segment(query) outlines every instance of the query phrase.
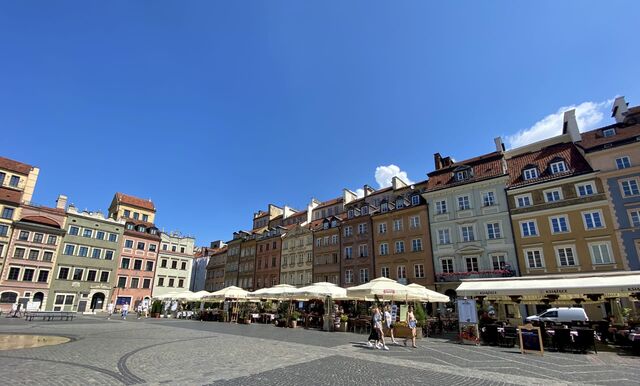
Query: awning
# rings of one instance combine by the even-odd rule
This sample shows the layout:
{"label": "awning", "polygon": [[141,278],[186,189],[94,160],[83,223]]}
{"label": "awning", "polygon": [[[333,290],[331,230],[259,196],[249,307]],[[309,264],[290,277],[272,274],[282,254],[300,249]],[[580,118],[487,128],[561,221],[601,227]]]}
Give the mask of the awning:
{"label": "awning", "polygon": [[492,297],[537,295],[541,297],[551,295],[566,296],[581,296],[591,294],[626,296],[640,292],[640,272],[613,272],[611,273],[583,274],[573,274],[546,276],[536,276],[501,279],[474,279],[464,280],[456,290],[458,296],[483,296]]}

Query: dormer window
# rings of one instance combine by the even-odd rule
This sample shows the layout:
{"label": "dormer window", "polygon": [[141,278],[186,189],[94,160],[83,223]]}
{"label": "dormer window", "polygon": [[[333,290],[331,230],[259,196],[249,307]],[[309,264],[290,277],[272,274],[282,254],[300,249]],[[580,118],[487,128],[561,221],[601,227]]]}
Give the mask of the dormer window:
{"label": "dormer window", "polygon": [[334,228],[332,227],[337,227],[337,222],[336,220],[332,220],[331,223],[331,227]]}
{"label": "dormer window", "polygon": [[323,229],[329,229],[329,222],[326,222],[326,220],[323,224]]}
{"label": "dormer window", "polygon": [[354,217],[354,210],[352,209],[351,208],[348,212],[348,218],[350,218],[350,219]]}
{"label": "dormer window", "polygon": [[368,206],[363,206],[361,209],[361,214],[363,215],[367,215],[368,213]]}
{"label": "dormer window", "polygon": [[149,232],[150,234],[155,235],[157,234],[157,229],[153,228],[151,228]]}
{"label": "dormer window", "polygon": [[400,197],[396,199],[396,201],[395,208],[398,209],[402,208],[404,205],[404,199]]}
{"label": "dormer window", "polygon": [[458,181],[463,181],[469,179],[472,175],[472,173],[471,168],[467,167],[467,168],[460,170],[456,171],[455,174],[455,180]]}
{"label": "dormer window", "polygon": [[411,204],[415,206],[415,205],[419,205],[420,201],[420,196],[417,194],[415,194],[411,196]]}
{"label": "dormer window", "polygon": [[382,204],[381,202],[381,211],[383,212],[387,212],[388,210],[388,204],[387,202],[383,202]]}
{"label": "dormer window", "polygon": [[555,161],[550,164],[550,168],[551,174],[556,174],[561,173],[567,171],[566,165],[564,161],[562,160],[558,160],[560,161]]}
{"label": "dormer window", "polygon": [[137,231],[141,232],[145,232],[146,230],[146,228],[144,226],[140,225],[137,227]]}
{"label": "dormer window", "polygon": [[130,223],[127,223],[126,225],[126,229],[130,230],[134,230],[134,225]]}
{"label": "dormer window", "polygon": [[534,179],[538,177],[538,172],[536,168],[528,168],[523,170],[523,179],[526,180]]}
{"label": "dormer window", "polygon": [[603,137],[610,137],[615,135],[616,133],[615,129],[613,128],[607,128],[609,129],[605,129],[602,131]]}

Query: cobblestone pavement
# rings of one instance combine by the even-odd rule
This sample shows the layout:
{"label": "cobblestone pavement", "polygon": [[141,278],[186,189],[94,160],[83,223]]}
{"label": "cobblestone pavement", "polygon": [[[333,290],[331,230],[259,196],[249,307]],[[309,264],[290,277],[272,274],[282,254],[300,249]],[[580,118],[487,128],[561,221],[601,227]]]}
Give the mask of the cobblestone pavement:
{"label": "cobblestone pavement", "polygon": [[492,385],[513,384],[593,384],[640,385],[640,358],[611,352],[585,355],[546,352],[544,356],[521,355],[517,349],[463,346],[440,339],[420,340],[418,350],[394,345],[387,351],[369,349],[364,343],[366,335],[346,333],[329,333],[312,330],[278,328],[266,325],[234,325],[222,323],[168,320],[107,320],[85,316],[72,322],[27,322],[15,319],[0,318],[0,333],[19,333],[68,336],[72,341],[61,345],[27,349],[0,351],[0,372],[3,384],[119,385],[152,384],[274,385],[279,384],[333,385],[354,384],[380,385],[392,383],[439,385],[444,384]]}

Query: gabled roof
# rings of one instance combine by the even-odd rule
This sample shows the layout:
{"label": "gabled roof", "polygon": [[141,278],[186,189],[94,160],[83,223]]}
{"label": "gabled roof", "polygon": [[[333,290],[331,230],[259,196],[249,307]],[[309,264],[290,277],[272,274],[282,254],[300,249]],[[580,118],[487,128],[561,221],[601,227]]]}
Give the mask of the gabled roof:
{"label": "gabled roof", "polygon": [[25,175],[28,175],[33,167],[30,165],[26,164],[6,158],[0,156],[0,169],[3,169],[18,173]]}
{"label": "gabled roof", "polygon": [[[507,160],[508,170],[510,176],[509,187],[512,188],[534,184],[541,182],[564,178],[593,171],[581,153],[573,143],[560,143],[549,146],[537,151],[521,154]],[[548,167],[551,161],[557,158],[562,158],[565,162],[567,170],[566,172],[551,174]],[[538,171],[538,177],[533,179],[523,180],[523,170],[528,166],[535,166]]]}
{"label": "gabled roof", "polygon": [[[428,173],[427,191],[432,191],[475,182],[504,175],[502,164],[503,153],[495,152],[487,154],[451,164],[450,166]],[[455,172],[467,168],[473,168],[473,175],[463,181],[457,181],[455,178]]]}
{"label": "gabled roof", "polygon": [[[604,145],[610,144],[614,145],[618,144],[619,145],[636,141],[640,136],[640,124],[630,125],[632,126],[625,126],[617,124],[612,125],[592,130],[581,134],[581,141],[577,144],[587,151],[594,150],[598,150],[598,148],[604,148]],[[604,136],[603,131],[609,129],[614,129],[616,134],[608,137]]]}
{"label": "gabled roof", "polygon": [[127,205],[133,206],[144,209],[148,210],[155,211],[155,206],[150,199],[146,200],[133,196],[118,192],[116,194],[116,198],[118,202]]}

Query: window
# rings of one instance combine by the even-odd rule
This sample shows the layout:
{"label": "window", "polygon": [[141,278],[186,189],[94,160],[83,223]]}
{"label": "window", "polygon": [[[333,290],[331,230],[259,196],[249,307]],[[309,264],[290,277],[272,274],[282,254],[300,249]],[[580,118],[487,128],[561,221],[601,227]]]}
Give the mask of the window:
{"label": "window", "polygon": [[474,230],[472,225],[468,225],[464,226],[461,226],[461,229],[462,239],[465,243],[466,242],[474,241],[475,239]]}
{"label": "window", "polygon": [[470,203],[469,196],[462,196],[457,198],[458,202],[458,210],[466,210],[470,209]]}
{"label": "window", "polygon": [[69,273],[69,268],[65,267],[60,267],[59,270],[58,275],[58,279],[61,280],[67,280]]}
{"label": "window", "polygon": [[33,242],[36,243],[42,243],[43,241],[44,235],[41,233],[35,233],[33,238]]}
{"label": "window", "polygon": [[412,242],[412,251],[415,252],[422,251],[422,240],[420,239],[413,239]]}
{"label": "window", "polygon": [[40,270],[38,274],[38,278],[37,281],[41,283],[47,283],[48,281],[48,279],[49,271],[45,270]]}
{"label": "window", "polygon": [[551,174],[556,174],[561,173],[567,171],[566,166],[564,161],[558,161],[550,164],[550,168]]}
{"label": "window", "polygon": [[136,220],[140,219],[138,218],[140,217],[138,212],[134,212],[133,214],[133,218]]}
{"label": "window", "polygon": [[400,279],[406,279],[406,270],[405,266],[398,266],[397,269],[397,278]]}
{"label": "window", "polygon": [[576,266],[576,260],[574,256],[574,251],[572,247],[557,247],[556,250],[556,255],[560,266]]}
{"label": "window", "polygon": [[621,182],[624,197],[633,196],[639,195],[640,193],[637,180],[633,179],[631,180],[626,180]]}
{"label": "window", "polygon": [[14,258],[19,259],[23,259],[25,255],[26,250],[23,248],[15,248],[14,253]]}
{"label": "window", "polygon": [[84,237],[91,238],[93,235],[93,231],[90,229],[84,229],[83,232],[82,236]]}
{"label": "window", "polygon": [[345,247],[345,259],[351,259],[352,257],[352,248],[350,245],[349,247]]}
{"label": "window", "polygon": [[113,260],[113,257],[114,251],[110,250],[106,250],[105,253],[105,260]]}
{"label": "window", "polygon": [[424,278],[425,276],[424,269],[424,265],[422,264],[415,264],[414,267],[414,277],[417,278]]}
{"label": "window", "polygon": [[404,199],[400,197],[396,199],[395,204],[395,208],[398,209],[403,208],[404,206]]}
{"label": "window", "polygon": [[133,248],[133,240],[125,240],[125,248]]}
{"label": "window", "polygon": [[143,284],[142,288],[147,289],[149,289],[151,284],[151,280],[150,278],[146,278],[143,280]]}
{"label": "window", "polygon": [[403,227],[402,226],[402,219],[395,219],[397,220],[393,220],[393,230],[396,231],[401,231]]}
{"label": "window", "polygon": [[438,232],[438,241],[440,245],[444,245],[451,244],[450,231],[447,227],[446,229],[439,229]]}
{"label": "window", "polygon": [[47,262],[51,262],[53,258],[53,252],[49,251],[45,251],[43,254],[43,261]]}
{"label": "window", "polygon": [[4,185],[4,181],[6,176],[6,174],[2,172],[0,172],[0,186]]}
{"label": "window", "polygon": [[80,268],[75,268],[73,274],[73,280],[79,281],[82,280],[84,273],[84,269]]}
{"label": "window", "polygon": [[148,216],[147,214],[143,214],[142,217],[142,221],[147,222],[148,222]]}
{"label": "window", "polygon": [[517,196],[516,199],[516,205],[518,208],[523,207],[527,207],[532,205],[532,200],[531,195],[524,195],[520,196]]}
{"label": "window", "polygon": [[592,212],[589,212],[583,213],[583,216],[585,224],[585,229],[588,230],[602,228],[604,227],[601,217],[601,215],[600,211],[596,211]]}
{"label": "window", "polygon": [[25,231],[20,231],[19,233],[18,240],[25,241],[27,241],[29,237],[29,232]]}
{"label": "window", "polygon": [[505,255],[499,254],[494,254],[496,255],[491,255],[492,262],[492,266],[494,270],[504,270],[506,267],[506,259]]}
{"label": "window", "polygon": [[2,213],[1,217],[5,219],[12,219],[14,211],[14,208],[12,208],[4,207]]}
{"label": "window", "polygon": [[640,227],[640,210],[634,210],[630,212],[630,217],[631,225],[634,227]]}
{"label": "window", "polygon": [[157,286],[158,285],[160,287],[164,286],[164,279],[163,277],[159,277],[158,280]]}
{"label": "window", "polygon": [[381,243],[379,246],[380,255],[388,255],[388,244],[386,243]]}
{"label": "window", "polygon": [[29,252],[28,259],[31,260],[37,260],[39,256],[39,250],[31,249]]}
{"label": "window", "polygon": [[103,231],[97,231],[96,234],[96,239],[100,240],[104,240],[105,236],[105,232]]}
{"label": "window", "polygon": [[49,235],[47,239],[47,244],[51,245],[55,245],[57,241],[57,236]]}
{"label": "window", "polygon": [[613,263],[611,256],[609,243],[590,243],[589,247],[593,264],[609,264]]}
{"label": "window", "polygon": [[359,245],[359,257],[367,257],[368,255],[368,245],[364,244],[363,245]]}
{"label": "window", "polygon": [[541,250],[526,250],[527,262],[529,268],[543,268],[544,264]]}
{"label": "window", "polygon": [[130,263],[130,259],[128,258],[123,257],[121,260],[121,269],[129,269]]}
{"label": "window", "polygon": [[179,288],[183,288],[184,286],[184,279],[179,279],[178,282],[178,286]]}
{"label": "window", "polygon": [[396,241],[395,244],[395,253],[404,253],[405,250],[404,245],[404,241]]}
{"label": "window", "polygon": [[536,223],[535,221],[524,221],[520,223],[521,227],[522,237],[526,237],[537,236],[537,232]]}
{"label": "window", "polygon": [[133,269],[136,270],[141,270],[142,268],[142,260],[139,259],[135,259],[134,262]]}
{"label": "window", "polygon": [[161,268],[167,268],[167,259],[162,259],[161,262]]}
{"label": "window", "polygon": [[495,205],[495,195],[493,191],[488,191],[490,192],[485,192],[482,194],[483,206],[491,206]]}
{"label": "window", "polygon": [[149,252],[156,252],[157,246],[156,244],[150,244],[149,247]]}
{"label": "window", "polygon": [[88,270],[87,275],[87,281],[91,282],[95,282],[97,277],[97,271],[95,270]]}
{"label": "window", "polygon": [[455,174],[456,181],[463,181],[469,178],[470,176],[469,170],[460,170],[462,171],[457,171]]}
{"label": "window", "polygon": [[117,242],[117,234],[113,233],[110,233],[109,236],[109,241],[112,242]]}
{"label": "window", "polygon": [[137,245],[137,249],[140,250],[144,250],[145,248],[145,243],[143,242],[138,242]]}
{"label": "window", "polygon": [[442,272],[445,273],[452,273],[454,272],[453,259],[451,258],[442,258],[441,261]]}
{"label": "window", "polygon": [[124,210],[123,215],[124,217],[129,218],[131,217],[131,213],[130,210]]}
{"label": "window", "polygon": [[73,305],[75,297],[75,295],[56,294],[55,301],[54,303],[56,306]]}
{"label": "window", "polygon": [[562,195],[560,189],[555,189],[553,190],[546,191],[544,192],[545,196],[545,201],[548,202],[553,202],[558,201],[562,199]]}
{"label": "window", "polygon": [[92,258],[96,259],[100,259],[100,258],[102,254],[102,250],[98,248],[94,248],[92,251]]}
{"label": "window", "polygon": [[107,271],[102,271],[100,275],[100,282],[108,282],[109,280],[109,272]]}
{"label": "window", "polygon": [[125,226],[127,230],[133,230],[134,228],[134,224],[130,223],[127,223]]}
{"label": "window", "polygon": [[358,234],[363,234],[367,233],[367,224],[365,223],[360,223],[362,224],[358,224]]}
{"label": "window", "polygon": [[153,271],[154,263],[153,261],[147,261],[146,264],[146,271],[150,271],[149,272]]}
{"label": "window", "polygon": [[589,182],[584,184],[576,185],[576,189],[578,196],[582,197],[585,196],[593,195],[596,191],[593,183]]}
{"label": "window", "polygon": [[385,223],[379,223],[378,226],[378,232],[381,234],[383,234],[387,232],[387,224]]}
{"label": "window", "polygon": [[8,233],[8,226],[6,225],[1,225],[0,223],[0,237],[6,237]]}
{"label": "window", "polygon": [[538,173],[536,168],[528,168],[523,171],[523,178],[524,180],[528,180],[533,179],[538,177]]}
{"label": "window", "polygon": [[350,219],[354,217],[354,211],[355,210],[351,209],[349,210],[348,211],[348,218]]}
{"label": "window", "polygon": [[11,176],[10,180],[9,185],[13,187],[18,187],[19,182],[20,178],[17,176]]}
{"label": "window", "polygon": [[344,236],[347,237],[352,236],[352,227],[350,226],[346,226],[344,229]]}
{"label": "window", "polygon": [[382,204],[381,202],[381,211],[383,212],[387,212],[388,210],[388,204],[387,202],[383,202]]}
{"label": "window", "polygon": [[617,133],[616,132],[614,128],[609,128],[607,129],[603,129],[602,133],[603,135],[603,137],[608,137],[613,136]]}
{"label": "window", "polygon": [[615,159],[617,169],[623,169],[631,167],[630,158],[627,156],[622,156],[624,157],[616,158],[616,161]]}
{"label": "window", "polygon": [[139,284],[139,278],[131,278],[130,284],[130,288],[138,288]]}
{"label": "window", "polygon": [[559,216],[557,217],[552,217],[550,218],[551,226],[551,230],[553,234],[560,233],[569,232],[568,221],[568,220],[567,216]]}
{"label": "window", "polygon": [[171,269],[177,269],[177,262],[176,260],[172,260],[171,265]]}
{"label": "window", "polygon": [[447,204],[446,200],[439,200],[441,201],[436,201],[436,214],[443,214],[447,213]]}
{"label": "window", "polygon": [[18,280],[20,272],[20,268],[15,267],[11,267],[9,270],[8,277],[7,275],[7,280]]}
{"label": "window", "polygon": [[418,216],[413,216],[411,217],[410,218],[410,228],[415,229],[420,228],[420,217]]}
{"label": "window", "polygon": [[411,205],[416,206],[414,205],[419,205],[420,201],[420,196],[417,194],[415,194],[411,196]]}
{"label": "window", "polygon": [[322,244],[321,245],[322,241],[322,239],[321,238],[317,238],[316,241],[316,247],[320,247]]}
{"label": "window", "polygon": [[360,269],[360,283],[367,283],[369,280],[369,276],[368,269],[366,268],[362,269]]}
{"label": "window", "polygon": [[[181,264],[181,270],[186,270],[187,268],[187,263],[184,261],[182,261]],[[272,264],[272,266],[275,266],[275,264]]]}
{"label": "window", "polygon": [[352,283],[353,281],[353,271],[349,269],[347,270],[345,270],[345,282],[348,283]]}
{"label": "window", "polygon": [[467,272],[475,272],[479,271],[478,266],[478,258],[476,257],[468,257],[465,259],[466,263]]}
{"label": "window", "polygon": [[390,276],[390,274],[389,267],[381,267],[381,277],[389,278]]}
{"label": "window", "polygon": [[80,246],[78,251],[78,255],[82,257],[87,257],[88,255],[88,247],[84,246]]}
{"label": "window", "polygon": [[500,223],[489,223],[487,224],[486,225],[487,229],[487,233],[488,239],[500,239],[501,237],[501,232]]}

